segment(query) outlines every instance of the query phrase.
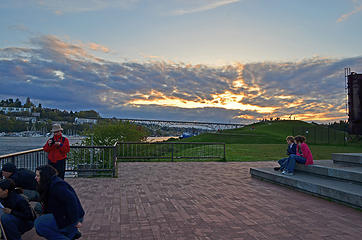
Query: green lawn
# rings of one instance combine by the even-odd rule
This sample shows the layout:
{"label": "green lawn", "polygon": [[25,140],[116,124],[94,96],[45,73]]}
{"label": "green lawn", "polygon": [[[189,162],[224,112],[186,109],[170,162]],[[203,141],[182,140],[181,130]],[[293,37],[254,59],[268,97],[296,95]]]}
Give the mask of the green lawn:
{"label": "green lawn", "polygon": [[[285,140],[286,136],[300,134],[306,136],[308,145],[311,149],[314,159],[318,160],[323,159],[331,159],[331,153],[344,153],[362,152],[362,141],[350,141],[344,147],[346,134],[342,131],[331,129],[321,125],[295,120],[280,120],[282,121],[260,122],[249,125],[242,128],[225,130],[212,133],[205,133],[200,135],[179,140],[172,139],[168,141],[177,142],[217,142],[226,144],[226,161],[269,161],[278,160],[286,156],[286,150],[287,146]],[[185,149],[175,152],[175,160],[186,161],[203,161],[198,159],[181,159],[177,158],[177,154],[180,156],[199,156],[204,154],[204,147],[194,147]],[[223,153],[223,149],[219,149],[218,154]],[[159,161],[170,161],[163,159]],[[206,159],[204,161],[208,161],[211,159]]]}
{"label": "green lawn", "polygon": [[[277,160],[287,156],[286,153],[287,144],[226,144],[226,161],[264,161]],[[312,152],[313,158],[317,160],[327,159],[331,159],[331,153],[347,153],[362,152],[362,146],[342,146],[320,145],[309,145]]]}

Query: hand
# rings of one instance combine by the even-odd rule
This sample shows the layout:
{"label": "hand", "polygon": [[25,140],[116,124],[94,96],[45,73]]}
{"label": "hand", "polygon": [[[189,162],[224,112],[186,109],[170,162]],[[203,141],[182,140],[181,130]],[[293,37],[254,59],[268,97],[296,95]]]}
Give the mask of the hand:
{"label": "hand", "polygon": [[79,221],[75,226],[76,228],[80,228],[82,225],[81,221],[80,223]]}
{"label": "hand", "polygon": [[3,208],[3,212],[9,214],[11,213],[12,209],[8,208]]}
{"label": "hand", "polygon": [[61,142],[55,142],[55,145],[60,146],[61,144]]}

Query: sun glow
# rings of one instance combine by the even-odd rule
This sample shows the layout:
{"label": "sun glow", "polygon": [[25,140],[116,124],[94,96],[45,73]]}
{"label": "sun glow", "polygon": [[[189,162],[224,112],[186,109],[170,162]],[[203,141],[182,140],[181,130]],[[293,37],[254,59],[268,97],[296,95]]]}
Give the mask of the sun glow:
{"label": "sun glow", "polygon": [[164,95],[166,94],[153,90],[149,94],[145,94],[140,97],[143,99],[135,99],[128,102],[128,104],[133,105],[154,105],[176,107],[191,109],[194,108],[222,108],[232,110],[240,110],[244,111],[247,110],[251,111],[255,111],[259,113],[271,113],[275,111],[276,107],[264,107],[248,104],[244,104],[241,102],[245,96],[242,94],[236,94],[229,91],[219,94],[211,94],[212,100],[205,99],[189,100]]}

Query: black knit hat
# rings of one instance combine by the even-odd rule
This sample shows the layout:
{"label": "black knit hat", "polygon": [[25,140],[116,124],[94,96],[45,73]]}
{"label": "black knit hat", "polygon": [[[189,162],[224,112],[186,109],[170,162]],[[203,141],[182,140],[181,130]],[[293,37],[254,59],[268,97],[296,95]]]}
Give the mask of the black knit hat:
{"label": "black knit hat", "polygon": [[15,173],[14,172],[16,171],[16,167],[13,163],[9,162],[5,163],[2,167],[2,171],[9,172]]}

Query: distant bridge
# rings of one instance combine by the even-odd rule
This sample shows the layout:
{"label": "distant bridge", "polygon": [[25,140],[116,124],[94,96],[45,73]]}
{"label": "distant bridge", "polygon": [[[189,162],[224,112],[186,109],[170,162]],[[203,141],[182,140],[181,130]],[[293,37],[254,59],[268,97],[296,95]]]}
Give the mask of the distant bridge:
{"label": "distant bridge", "polygon": [[146,124],[156,124],[161,126],[174,127],[178,127],[191,128],[191,127],[208,129],[210,130],[227,129],[240,128],[245,126],[245,124],[233,123],[220,123],[210,122],[188,121],[181,121],[163,120],[141,119],[119,118],[116,119],[123,121],[127,121],[135,123]]}

